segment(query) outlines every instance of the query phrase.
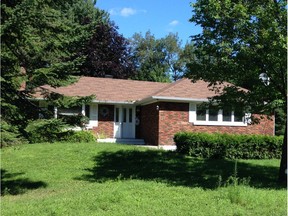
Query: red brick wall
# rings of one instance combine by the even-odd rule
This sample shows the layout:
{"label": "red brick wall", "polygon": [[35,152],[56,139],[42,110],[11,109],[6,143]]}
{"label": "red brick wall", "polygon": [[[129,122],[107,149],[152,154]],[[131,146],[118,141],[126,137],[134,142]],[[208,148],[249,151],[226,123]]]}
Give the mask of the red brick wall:
{"label": "red brick wall", "polygon": [[[249,125],[245,127],[229,126],[196,126],[192,124],[194,123],[189,123],[189,103],[170,103],[161,102],[159,105],[159,140],[158,145],[174,145],[173,137],[176,133],[180,131],[203,132],[214,133],[214,132],[225,133],[248,134],[259,134],[274,135],[274,121],[266,118],[262,119],[259,124]],[[156,106],[154,103],[154,107]]]}
{"label": "red brick wall", "polygon": [[139,124],[140,130],[140,138],[144,139],[146,144],[149,145],[158,145],[159,133],[158,134],[159,128],[159,117],[157,107],[158,103],[155,103],[144,106],[141,107],[140,126]]}
{"label": "red brick wall", "polygon": [[[114,105],[103,105],[99,104],[98,107],[98,127],[94,127],[93,130],[96,134],[105,136],[105,138],[112,138],[114,135]],[[100,110],[104,107],[108,108],[109,111],[107,116],[103,116]]]}

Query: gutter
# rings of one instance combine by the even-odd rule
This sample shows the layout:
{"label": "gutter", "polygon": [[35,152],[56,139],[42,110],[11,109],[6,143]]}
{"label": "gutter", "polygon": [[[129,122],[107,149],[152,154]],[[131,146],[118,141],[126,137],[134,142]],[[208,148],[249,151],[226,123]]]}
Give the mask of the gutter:
{"label": "gutter", "polygon": [[[103,104],[124,104],[131,105],[135,104],[135,101],[118,101],[102,100],[104,101],[100,100],[95,100],[95,99],[91,101],[91,102]],[[37,101],[44,101],[47,99],[43,98],[31,98],[28,100]]]}
{"label": "gutter", "polygon": [[[158,96],[150,96],[150,97],[142,99],[143,100],[133,101],[121,101],[103,100],[92,100],[92,102],[102,104],[114,104],[137,105],[145,105],[153,103],[158,101],[171,102],[208,102],[210,101],[206,98],[197,98],[199,99],[193,98],[184,98],[176,97]],[[46,100],[43,98],[34,98],[30,100]]]}
{"label": "gutter", "polygon": [[96,103],[107,104],[121,104],[134,105],[135,103],[135,101],[111,101],[107,100],[107,101],[96,100],[92,100],[92,102]]}

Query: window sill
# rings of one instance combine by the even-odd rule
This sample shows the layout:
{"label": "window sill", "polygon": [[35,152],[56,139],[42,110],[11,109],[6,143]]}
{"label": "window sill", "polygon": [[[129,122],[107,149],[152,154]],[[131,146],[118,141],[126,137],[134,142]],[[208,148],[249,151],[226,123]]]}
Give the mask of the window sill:
{"label": "window sill", "polygon": [[193,125],[199,126],[203,125],[204,126],[232,126],[243,127],[247,126],[247,123],[239,122],[220,122],[214,121],[216,122],[210,121],[195,121],[197,122],[193,122]]}

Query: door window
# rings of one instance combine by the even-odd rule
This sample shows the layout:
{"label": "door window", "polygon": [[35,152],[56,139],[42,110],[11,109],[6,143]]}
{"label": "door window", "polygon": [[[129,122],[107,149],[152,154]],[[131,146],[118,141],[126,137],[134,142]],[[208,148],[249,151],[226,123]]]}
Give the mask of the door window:
{"label": "door window", "polygon": [[123,122],[126,123],[127,113],[127,109],[125,108],[123,108]]}
{"label": "door window", "polygon": [[120,109],[118,108],[116,108],[115,118],[115,122],[119,122],[119,115]]}
{"label": "door window", "polygon": [[132,123],[132,108],[130,108],[129,111],[129,123]]}

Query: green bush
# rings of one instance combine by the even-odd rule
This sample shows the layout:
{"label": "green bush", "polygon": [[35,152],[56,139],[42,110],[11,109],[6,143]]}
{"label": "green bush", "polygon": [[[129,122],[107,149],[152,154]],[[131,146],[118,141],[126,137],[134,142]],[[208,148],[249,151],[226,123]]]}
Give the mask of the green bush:
{"label": "green bush", "polygon": [[283,136],[275,136],[253,135],[220,134],[219,133],[211,134],[205,133],[201,133],[182,132],[175,134],[174,138],[177,148],[177,152],[185,154],[191,156],[205,158],[213,158],[246,159],[260,159],[281,158],[281,149],[283,141]]}
{"label": "green bush", "polygon": [[61,141],[62,137],[67,135],[67,134],[71,132],[66,130],[69,128],[69,125],[65,124],[62,120],[58,119],[37,119],[39,120],[32,121],[28,123],[28,125],[25,130],[28,134],[28,138],[29,142],[33,143],[50,142],[54,142]]}
{"label": "green bush", "polygon": [[73,142],[96,142],[96,139],[92,132],[88,131],[70,131],[72,132],[65,134],[67,135],[62,138],[62,141]]}
{"label": "green bush", "polygon": [[4,147],[9,146],[16,145],[24,143],[28,142],[20,135],[20,134],[17,128],[17,127],[11,125],[6,122],[7,121],[1,120],[1,148]]}

